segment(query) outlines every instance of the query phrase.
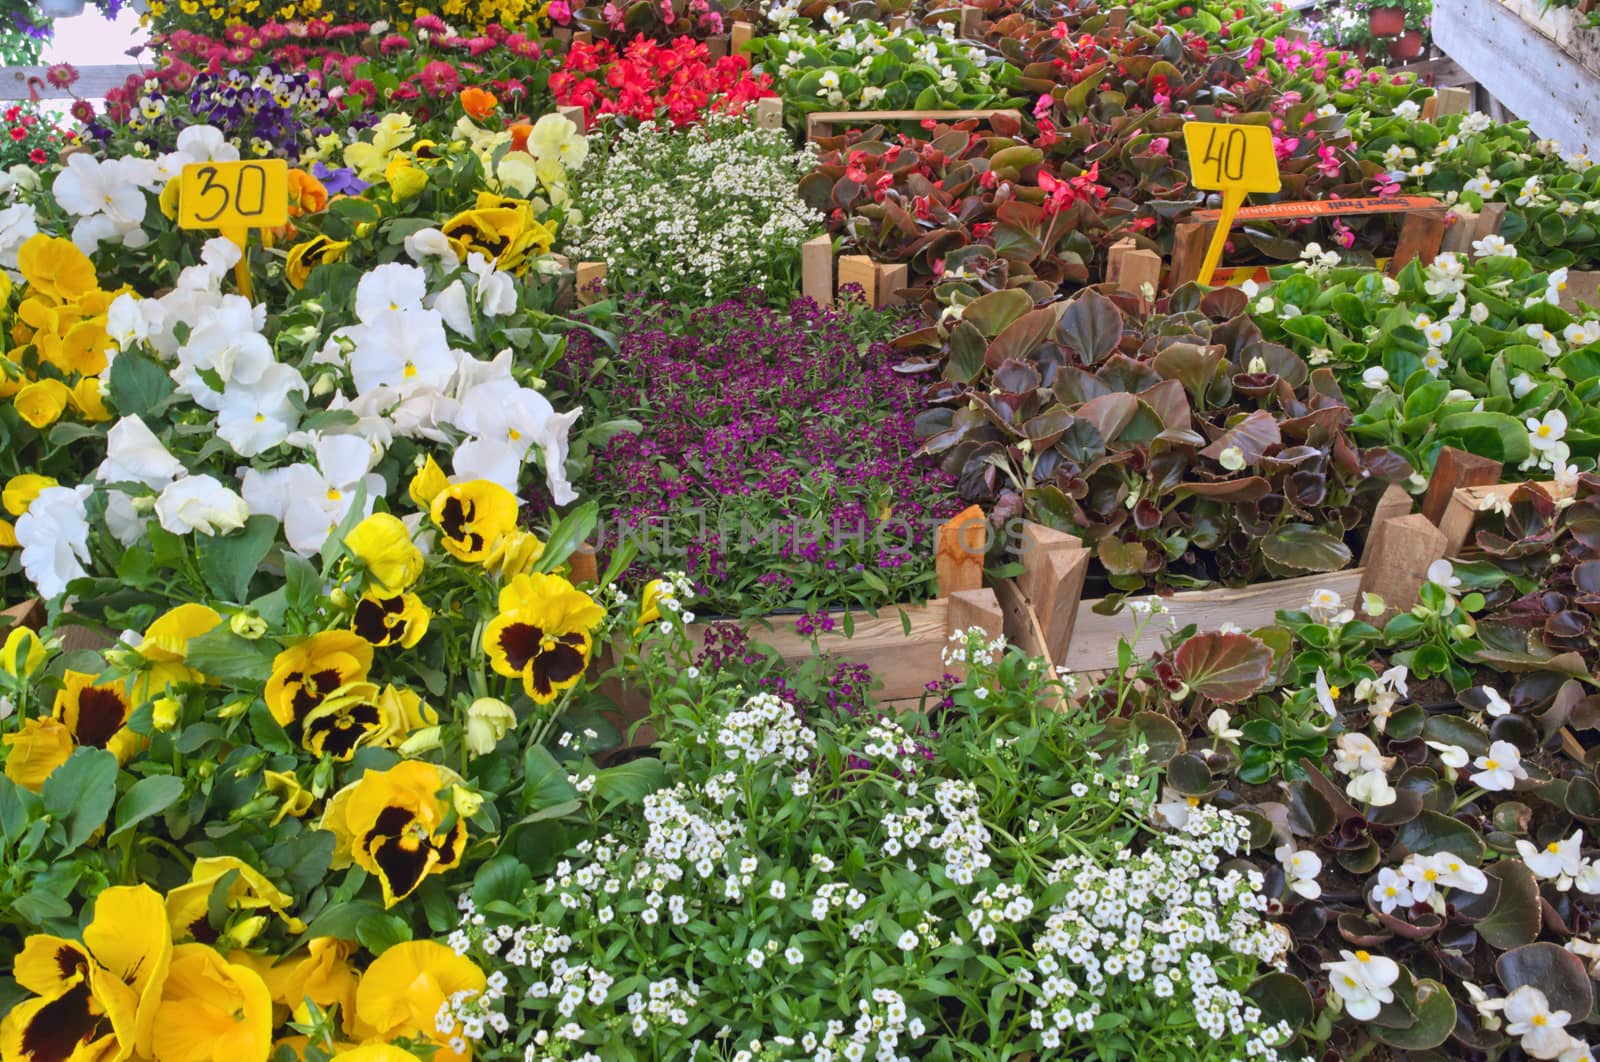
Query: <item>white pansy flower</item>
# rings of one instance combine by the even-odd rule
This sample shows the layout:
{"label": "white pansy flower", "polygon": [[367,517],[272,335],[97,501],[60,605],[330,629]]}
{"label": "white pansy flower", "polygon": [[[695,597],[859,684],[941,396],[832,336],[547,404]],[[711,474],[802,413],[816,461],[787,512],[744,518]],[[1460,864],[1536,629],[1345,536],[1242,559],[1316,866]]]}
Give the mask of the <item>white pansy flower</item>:
{"label": "white pansy flower", "polygon": [[155,503],[154,511],[162,527],[173,534],[184,535],[193,532],[208,536],[227,533],[243,527],[251,512],[243,498],[211,475],[193,475],[179,479],[162,490]]}

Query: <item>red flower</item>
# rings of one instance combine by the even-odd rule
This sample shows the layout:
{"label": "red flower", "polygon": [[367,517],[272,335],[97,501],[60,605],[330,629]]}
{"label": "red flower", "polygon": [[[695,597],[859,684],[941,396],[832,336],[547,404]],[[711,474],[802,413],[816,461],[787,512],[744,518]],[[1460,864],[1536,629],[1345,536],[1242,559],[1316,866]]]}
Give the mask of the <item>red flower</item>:
{"label": "red flower", "polygon": [[19,142],[23,140],[27,137],[27,131],[24,127],[18,126],[14,126],[9,129],[11,139],[15,142]]}
{"label": "red flower", "polygon": [[423,88],[431,94],[438,97],[445,97],[455,94],[460,85],[460,77],[455,67],[448,63],[440,61],[434,61],[425,65],[418,78]]}
{"label": "red flower", "polygon": [[57,88],[66,89],[78,80],[80,74],[70,63],[62,62],[51,65],[47,70],[46,79],[49,84]]}
{"label": "red flower", "polygon": [[34,148],[29,155],[30,160],[36,165],[44,165],[49,161],[49,157],[46,151],[41,148]]}
{"label": "red flower", "polygon": [[94,120],[95,114],[93,106],[88,100],[75,100],[70,109],[71,115],[78,121],[86,124]]}
{"label": "red flower", "polygon": [[424,30],[434,33],[443,33],[447,28],[444,22],[435,15],[421,15],[414,20],[414,27],[419,30]]}

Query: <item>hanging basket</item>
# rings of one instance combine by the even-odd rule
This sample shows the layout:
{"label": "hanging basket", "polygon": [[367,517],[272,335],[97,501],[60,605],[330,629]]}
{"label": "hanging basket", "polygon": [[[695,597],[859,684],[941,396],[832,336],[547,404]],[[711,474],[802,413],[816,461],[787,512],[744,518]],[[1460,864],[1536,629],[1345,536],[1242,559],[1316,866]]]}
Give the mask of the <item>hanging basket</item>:
{"label": "hanging basket", "polygon": [[86,5],[86,0],[38,0],[38,6],[41,13],[47,17],[54,19],[67,18],[73,17],[83,13]]}
{"label": "hanging basket", "polygon": [[1376,7],[1369,10],[1368,14],[1370,31],[1374,37],[1392,37],[1403,33],[1405,29],[1405,9],[1401,7]]}
{"label": "hanging basket", "polygon": [[1391,60],[1399,62],[1416,58],[1422,51],[1423,41],[1421,32],[1417,30],[1407,30],[1391,41],[1388,46],[1388,50]]}

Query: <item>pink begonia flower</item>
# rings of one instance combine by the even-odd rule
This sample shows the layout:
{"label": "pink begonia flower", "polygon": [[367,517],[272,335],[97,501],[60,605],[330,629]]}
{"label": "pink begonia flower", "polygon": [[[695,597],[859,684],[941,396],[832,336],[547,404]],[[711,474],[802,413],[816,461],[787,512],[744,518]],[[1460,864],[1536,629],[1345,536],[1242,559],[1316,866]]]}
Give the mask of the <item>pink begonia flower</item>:
{"label": "pink begonia flower", "polygon": [[1334,148],[1330,145],[1323,145],[1318,148],[1319,160],[1316,167],[1320,173],[1329,178],[1336,178],[1341,170],[1341,165],[1336,156]]}
{"label": "pink begonia flower", "polygon": [[1149,147],[1152,154],[1163,156],[1169,155],[1170,139],[1167,137],[1156,137],[1151,140]]}
{"label": "pink begonia flower", "polygon": [[1299,145],[1299,138],[1294,137],[1284,138],[1274,137],[1274,144],[1275,152],[1279,161],[1286,160],[1292,156]]}
{"label": "pink begonia flower", "polygon": [[1033,107],[1033,116],[1037,119],[1042,117],[1048,114],[1053,106],[1053,97],[1047,94],[1040,96]]}

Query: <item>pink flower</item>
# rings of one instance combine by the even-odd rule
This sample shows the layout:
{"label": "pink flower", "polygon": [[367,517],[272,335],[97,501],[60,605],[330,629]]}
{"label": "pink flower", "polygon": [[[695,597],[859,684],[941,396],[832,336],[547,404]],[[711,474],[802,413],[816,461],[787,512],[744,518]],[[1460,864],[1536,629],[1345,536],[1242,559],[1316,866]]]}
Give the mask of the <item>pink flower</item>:
{"label": "pink flower", "polygon": [[1150,141],[1149,148],[1150,152],[1155,155],[1165,156],[1169,156],[1170,140],[1168,137],[1155,137]]}
{"label": "pink flower", "polygon": [[1290,158],[1299,146],[1299,138],[1292,137],[1286,138],[1274,137],[1274,143],[1275,153],[1280,161]]}
{"label": "pink flower", "polygon": [[1341,219],[1334,219],[1332,226],[1335,241],[1347,250],[1353,247],[1355,242],[1355,232]]}
{"label": "pink flower", "polygon": [[63,89],[67,88],[78,80],[79,73],[70,63],[62,62],[47,67],[46,81],[54,87]]}
{"label": "pink flower", "polygon": [[447,29],[446,25],[439,17],[432,15],[421,15],[414,20],[414,27],[419,30],[424,30],[434,33],[442,33]]}
{"label": "pink flower", "polygon": [[1053,97],[1048,94],[1043,94],[1038,99],[1033,108],[1033,116],[1037,119],[1042,117],[1048,114],[1052,108],[1054,102]]}
{"label": "pink flower", "polygon": [[419,76],[419,80],[424,89],[436,97],[452,96],[460,86],[460,79],[456,68],[447,62],[434,61],[425,65]]}
{"label": "pink flower", "polygon": [[567,0],[552,0],[548,9],[549,16],[555,24],[562,26],[570,25],[572,18],[572,10]]}
{"label": "pink flower", "polygon": [[1331,178],[1337,178],[1341,170],[1341,164],[1336,157],[1334,148],[1330,145],[1323,145],[1318,148],[1319,161],[1316,165],[1317,170],[1325,176]]}

